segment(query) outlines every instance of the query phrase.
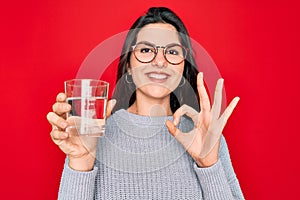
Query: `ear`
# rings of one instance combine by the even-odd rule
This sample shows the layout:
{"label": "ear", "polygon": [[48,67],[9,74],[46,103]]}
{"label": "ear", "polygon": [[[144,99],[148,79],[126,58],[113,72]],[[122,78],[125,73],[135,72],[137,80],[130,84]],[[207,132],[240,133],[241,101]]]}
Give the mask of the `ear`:
{"label": "ear", "polygon": [[126,69],[128,74],[131,75],[131,69],[129,65],[129,63],[126,64]]}

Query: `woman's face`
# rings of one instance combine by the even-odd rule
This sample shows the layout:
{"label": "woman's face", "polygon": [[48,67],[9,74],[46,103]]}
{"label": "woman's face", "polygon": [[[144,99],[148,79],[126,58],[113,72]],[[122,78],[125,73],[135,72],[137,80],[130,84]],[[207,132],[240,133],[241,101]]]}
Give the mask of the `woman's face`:
{"label": "woman's face", "polygon": [[[184,61],[177,65],[169,63],[164,56],[163,52],[163,48],[159,48],[155,58],[151,62],[147,63],[141,63],[132,52],[130,62],[130,67],[129,71],[132,75],[133,80],[136,86],[136,92],[153,98],[164,98],[169,96],[171,92],[179,85],[182,75],[184,68]],[[155,45],[156,46],[164,47],[170,44],[180,44],[178,33],[175,28],[175,27],[169,24],[159,23],[149,24],[143,27],[138,34],[136,44],[143,42],[147,42]],[[149,49],[139,49],[138,51],[141,53],[149,51]],[[173,54],[173,50],[165,53]]]}

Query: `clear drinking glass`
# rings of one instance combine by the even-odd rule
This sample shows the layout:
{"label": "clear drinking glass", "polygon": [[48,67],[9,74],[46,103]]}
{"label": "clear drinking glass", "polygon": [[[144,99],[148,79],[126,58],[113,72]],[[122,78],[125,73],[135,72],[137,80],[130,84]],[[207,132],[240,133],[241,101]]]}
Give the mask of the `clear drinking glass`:
{"label": "clear drinking glass", "polygon": [[104,135],[105,129],[106,110],[108,94],[109,87],[109,83],[104,81],[91,79],[72,79],[64,82],[65,86],[65,91],[67,98],[67,103],[71,105],[71,111],[67,115],[67,120],[69,124],[67,131],[71,133],[76,133],[80,135],[99,137]]}

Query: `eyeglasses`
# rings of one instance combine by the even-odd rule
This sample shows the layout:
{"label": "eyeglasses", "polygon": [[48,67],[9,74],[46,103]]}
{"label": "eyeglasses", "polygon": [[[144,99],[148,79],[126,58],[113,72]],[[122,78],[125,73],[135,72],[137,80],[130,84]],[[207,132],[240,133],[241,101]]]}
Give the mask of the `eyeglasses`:
{"label": "eyeglasses", "polygon": [[185,59],[188,52],[188,49],[183,46],[179,44],[174,43],[166,45],[167,46],[156,46],[150,42],[142,41],[133,46],[132,47],[134,55],[138,61],[139,61],[143,63],[148,63],[154,60],[158,52],[158,48],[163,48],[163,53],[164,57],[170,64],[177,65],[183,62]]}

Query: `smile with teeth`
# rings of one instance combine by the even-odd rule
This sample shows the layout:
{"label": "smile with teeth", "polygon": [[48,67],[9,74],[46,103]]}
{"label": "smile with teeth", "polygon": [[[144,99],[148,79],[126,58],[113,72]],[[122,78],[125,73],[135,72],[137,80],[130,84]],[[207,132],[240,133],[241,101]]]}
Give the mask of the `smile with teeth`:
{"label": "smile with teeth", "polygon": [[156,73],[148,73],[147,76],[152,79],[163,80],[167,79],[168,77],[168,75],[167,74],[163,74],[159,73],[160,74]]}

